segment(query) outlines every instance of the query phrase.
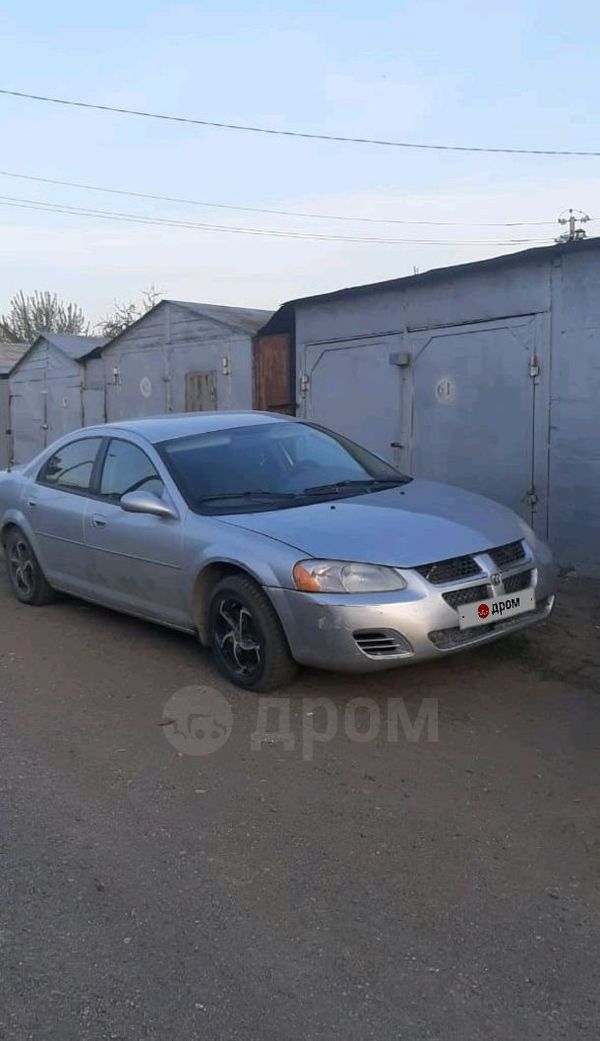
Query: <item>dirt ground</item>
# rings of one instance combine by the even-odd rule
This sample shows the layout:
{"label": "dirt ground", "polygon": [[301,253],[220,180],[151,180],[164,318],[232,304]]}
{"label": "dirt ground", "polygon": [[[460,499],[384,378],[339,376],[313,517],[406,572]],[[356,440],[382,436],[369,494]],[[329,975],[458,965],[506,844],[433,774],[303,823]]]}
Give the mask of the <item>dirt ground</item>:
{"label": "dirt ground", "polygon": [[[261,701],[224,685],[192,638],[67,599],[37,610],[14,603],[2,574],[0,581],[0,1037],[5,1041],[426,1041],[596,1041],[600,1033],[600,583],[566,577],[554,616],[540,628],[453,658],[364,678],[306,671],[276,702],[289,716],[294,749],[276,741],[255,742]],[[201,685],[216,690],[230,709],[231,735],[213,754],[187,754],[168,739],[169,703],[184,688]],[[438,740],[390,740],[385,724],[398,697],[413,720],[424,697],[437,700]],[[371,741],[352,740],[340,722],[356,697],[372,699],[383,722]],[[323,726],[323,711],[336,719],[336,732],[307,758],[300,734]]]}

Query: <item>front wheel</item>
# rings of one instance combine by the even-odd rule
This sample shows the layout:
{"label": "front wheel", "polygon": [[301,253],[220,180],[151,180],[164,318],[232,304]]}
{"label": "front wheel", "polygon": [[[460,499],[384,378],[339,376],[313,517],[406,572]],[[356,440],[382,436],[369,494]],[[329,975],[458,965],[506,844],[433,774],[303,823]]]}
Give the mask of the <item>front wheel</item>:
{"label": "front wheel", "polygon": [[278,617],[268,598],[259,585],[247,576],[235,574],[224,578],[215,587],[212,593],[209,611],[209,641],[217,667],[230,682],[242,687],[259,691],[269,691],[290,683],[296,673],[297,667],[291,656],[285,635]]}
{"label": "front wheel", "polygon": [[17,528],[11,528],[5,538],[4,544],[8,574],[12,590],[18,600],[28,605],[39,606],[52,602],[56,597],[54,590],[48,584],[33,550],[29,542],[21,530]]}

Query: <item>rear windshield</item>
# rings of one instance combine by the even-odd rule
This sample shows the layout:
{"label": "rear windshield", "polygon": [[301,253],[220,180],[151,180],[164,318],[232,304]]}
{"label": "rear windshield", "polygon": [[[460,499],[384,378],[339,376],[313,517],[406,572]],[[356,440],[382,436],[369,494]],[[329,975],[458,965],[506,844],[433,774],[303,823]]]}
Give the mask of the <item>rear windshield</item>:
{"label": "rear windshield", "polygon": [[249,512],[284,508],[326,498],[337,498],[381,490],[384,486],[404,483],[409,479],[370,452],[339,435],[306,423],[277,421],[208,432],[166,441],[157,446],[187,502],[193,509],[205,513]]}

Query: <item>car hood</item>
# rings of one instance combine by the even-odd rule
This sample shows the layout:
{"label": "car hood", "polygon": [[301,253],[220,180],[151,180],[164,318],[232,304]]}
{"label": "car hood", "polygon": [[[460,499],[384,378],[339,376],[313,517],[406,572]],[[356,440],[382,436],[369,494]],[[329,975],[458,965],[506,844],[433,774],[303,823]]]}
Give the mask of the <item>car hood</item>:
{"label": "car hood", "polygon": [[406,485],[373,493],[282,510],[231,515],[219,519],[227,523],[283,542],[314,558],[351,560],[402,567],[412,567],[438,560],[479,552],[523,538],[526,530],[522,521],[510,510],[486,498],[451,486],[416,478]]}

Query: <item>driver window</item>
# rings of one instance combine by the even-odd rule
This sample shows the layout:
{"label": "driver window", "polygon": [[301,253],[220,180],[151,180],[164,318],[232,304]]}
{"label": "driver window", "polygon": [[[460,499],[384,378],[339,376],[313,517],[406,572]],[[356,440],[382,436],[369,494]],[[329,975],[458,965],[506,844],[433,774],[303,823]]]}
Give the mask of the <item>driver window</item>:
{"label": "driver window", "polygon": [[123,440],[113,439],[109,444],[103,466],[100,484],[100,495],[118,503],[124,493],[139,490],[150,491],[162,497],[164,486],[155,468],[144,452],[134,444]]}

